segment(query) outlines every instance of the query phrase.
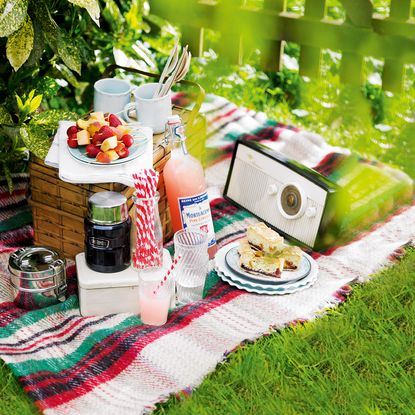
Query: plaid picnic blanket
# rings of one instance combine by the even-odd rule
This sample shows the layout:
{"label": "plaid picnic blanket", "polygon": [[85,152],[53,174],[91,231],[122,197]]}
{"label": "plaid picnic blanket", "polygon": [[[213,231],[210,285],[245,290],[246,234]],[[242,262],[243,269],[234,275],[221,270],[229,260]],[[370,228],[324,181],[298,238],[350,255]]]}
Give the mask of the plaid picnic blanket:
{"label": "plaid picnic blanket", "polygon": [[29,193],[29,175],[26,173],[13,174],[12,180],[13,182],[13,189],[11,193],[6,178],[0,179],[0,247],[15,246],[25,246],[33,243],[32,213],[28,201],[27,197]]}
{"label": "plaid picnic blanket", "polygon": [[[336,247],[325,253],[310,252],[320,267],[317,281],[311,288],[294,294],[281,296],[263,296],[239,290],[221,281],[213,270],[208,275],[203,300],[177,308],[170,313],[167,323],[162,328],[143,325],[137,315],[129,314],[117,314],[93,317],[83,317],[79,315],[75,268],[73,263],[68,266],[69,298],[62,304],[36,311],[27,311],[14,307],[7,272],[7,262],[11,248],[0,248],[0,357],[7,363],[38,407],[46,414],[88,414],[105,413],[133,414],[150,412],[157,402],[165,400],[172,394],[187,394],[233,350],[242,342],[255,339],[275,329],[280,329],[297,321],[310,320],[328,308],[342,302],[351,290],[350,283],[357,280],[363,282],[382,267],[389,264],[415,236],[415,205],[396,206],[403,196],[400,190],[390,206],[388,217],[349,243]],[[295,156],[327,175],[334,177],[339,168],[341,158],[347,159],[350,153],[329,146],[320,138],[268,120],[264,115],[238,107],[220,98],[211,97],[206,106],[210,137],[208,141],[215,164],[206,171],[211,187],[222,186],[232,142],[242,135],[250,139],[278,144],[289,155],[294,148],[290,141],[299,142]],[[235,207],[220,197],[211,202],[215,230],[219,247],[238,239],[244,232],[247,225],[257,221],[252,215]],[[308,151],[301,150],[308,145]]]}

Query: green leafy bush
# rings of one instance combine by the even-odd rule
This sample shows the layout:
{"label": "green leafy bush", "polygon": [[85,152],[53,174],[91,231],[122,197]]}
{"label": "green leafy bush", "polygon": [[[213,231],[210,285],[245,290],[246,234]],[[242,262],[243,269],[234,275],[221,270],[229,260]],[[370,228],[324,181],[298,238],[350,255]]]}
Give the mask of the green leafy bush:
{"label": "green leafy bush", "polygon": [[53,15],[61,18],[60,14],[66,7],[67,13],[74,13],[81,5],[97,23],[100,14],[98,2],[94,0],[72,0],[64,1],[2,0],[0,4],[0,52],[2,56],[0,92],[0,175],[5,175],[12,190],[11,177],[12,173],[26,170],[29,151],[42,159],[46,156],[50,143],[50,138],[60,119],[73,119],[77,114],[62,110],[40,110],[43,97],[50,98],[57,93],[58,84],[53,75],[53,69],[59,65],[80,75],[82,61],[80,48],[76,37],[68,27],[54,20]]}
{"label": "green leafy bush", "polygon": [[42,158],[46,155],[52,134],[61,119],[75,118],[76,114],[84,114],[91,108],[93,96],[93,83],[100,78],[106,67],[115,62],[115,53],[141,69],[157,70],[159,62],[154,58],[154,50],[167,52],[177,34],[172,26],[156,16],[149,15],[149,4],[143,0],[106,0],[0,0],[0,54],[3,62],[0,66],[0,151],[2,158],[0,164],[0,176],[5,175],[10,179],[12,173],[24,171],[27,165],[27,150]]}
{"label": "green leafy bush", "polygon": [[2,105],[0,108],[0,156],[1,170],[8,180],[9,189],[12,190],[13,186],[11,176],[13,172],[20,171],[24,171],[29,157],[29,151],[41,158],[45,158],[50,146],[50,136],[60,119],[76,119],[76,114],[71,112],[51,110],[42,112],[37,112],[42,100],[42,95],[35,95],[35,90],[32,90],[28,95],[24,94],[22,97],[15,95],[17,110],[12,116]]}

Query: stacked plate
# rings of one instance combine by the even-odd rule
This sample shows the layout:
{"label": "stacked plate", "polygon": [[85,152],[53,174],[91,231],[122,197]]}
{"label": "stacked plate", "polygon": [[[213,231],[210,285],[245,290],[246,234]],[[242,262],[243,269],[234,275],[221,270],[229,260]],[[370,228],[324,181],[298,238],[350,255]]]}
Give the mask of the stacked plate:
{"label": "stacked plate", "polygon": [[279,278],[268,277],[253,273],[245,270],[239,266],[238,240],[223,247],[216,253],[215,260],[215,269],[222,280],[240,289],[250,292],[269,295],[277,295],[288,294],[303,290],[310,287],[317,280],[318,269],[318,265],[315,260],[304,252],[302,258],[300,265],[296,271],[283,271]]}
{"label": "stacked plate", "polygon": [[129,146],[129,155],[124,158],[120,158],[109,163],[103,163],[98,161],[94,158],[88,157],[86,153],[85,146],[82,146],[74,148],[67,147],[70,154],[73,158],[80,162],[87,164],[98,166],[102,166],[106,167],[115,165],[128,163],[135,159],[144,153],[146,148],[147,143],[149,139],[144,133],[139,130],[133,130],[129,133],[134,137],[134,142],[130,148]]}

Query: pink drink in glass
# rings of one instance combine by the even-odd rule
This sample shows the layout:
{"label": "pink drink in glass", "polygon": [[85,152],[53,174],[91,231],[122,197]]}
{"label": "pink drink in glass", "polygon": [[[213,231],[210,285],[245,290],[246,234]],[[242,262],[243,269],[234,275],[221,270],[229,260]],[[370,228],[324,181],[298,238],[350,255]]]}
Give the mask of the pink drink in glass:
{"label": "pink drink in glass", "polygon": [[157,288],[159,281],[146,281],[140,280],[139,293],[140,317],[144,324],[159,326],[165,324],[167,320],[168,312],[171,300],[171,286],[168,281],[158,288]]}

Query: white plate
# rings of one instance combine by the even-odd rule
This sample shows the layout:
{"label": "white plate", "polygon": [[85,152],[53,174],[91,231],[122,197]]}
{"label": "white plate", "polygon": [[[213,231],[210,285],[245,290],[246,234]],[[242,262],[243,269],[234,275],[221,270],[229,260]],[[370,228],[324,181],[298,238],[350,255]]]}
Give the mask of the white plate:
{"label": "white plate", "polygon": [[284,286],[268,288],[254,287],[249,284],[236,281],[219,271],[221,270],[216,269],[217,274],[222,280],[239,289],[244,290],[248,292],[265,295],[280,295],[291,294],[296,292],[301,291],[310,287],[314,284],[317,279],[317,274],[309,275],[304,279],[300,282],[294,283],[289,286]]}
{"label": "white plate", "polygon": [[[244,284],[248,284],[254,287],[261,288],[277,287],[286,286],[287,284],[299,282],[310,276],[312,278],[318,274],[318,266],[315,260],[307,254],[303,252],[303,258],[301,264],[300,269],[296,271],[283,271],[280,278],[266,277],[245,273],[247,272],[241,273],[236,271],[228,265],[227,258],[227,253],[236,249],[240,242],[236,241],[221,248],[215,255],[215,265],[218,270],[234,281]],[[235,251],[237,256],[239,254]]]}
{"label": "white plate", "polygon": [[298,269],[294,270],[289,270],[283,271],[279,277],[264,276],[254,272],[250,272],[240,267],[239,262],[238,244],[230,249],[228,251],[225,255],[225,260],[228,266],[236,273],[244,277],[248,282],[265,283],[273,281],[277,284],[279,284],[291,281],[296,281],[307,276],[311,269],[311,263],[307,254],[303,255]]}
{"label": "white plate", "polygon": [[146,135],[138,130],[134,130],[129,133],[134,137],[134,142],[129,148],[129,155],[124,158],[120,158],[109,163],[103,163],[98,161],[94,158],[87,157],[85,150],[86,146],[80,146],[76,148],[72,148],[67,146],[70,155],[78,161],[86,164],[90,164],[98,166],[110,166],[127,163],[135,159],[144,153],[146,148],[146,144],[149,139]]}

